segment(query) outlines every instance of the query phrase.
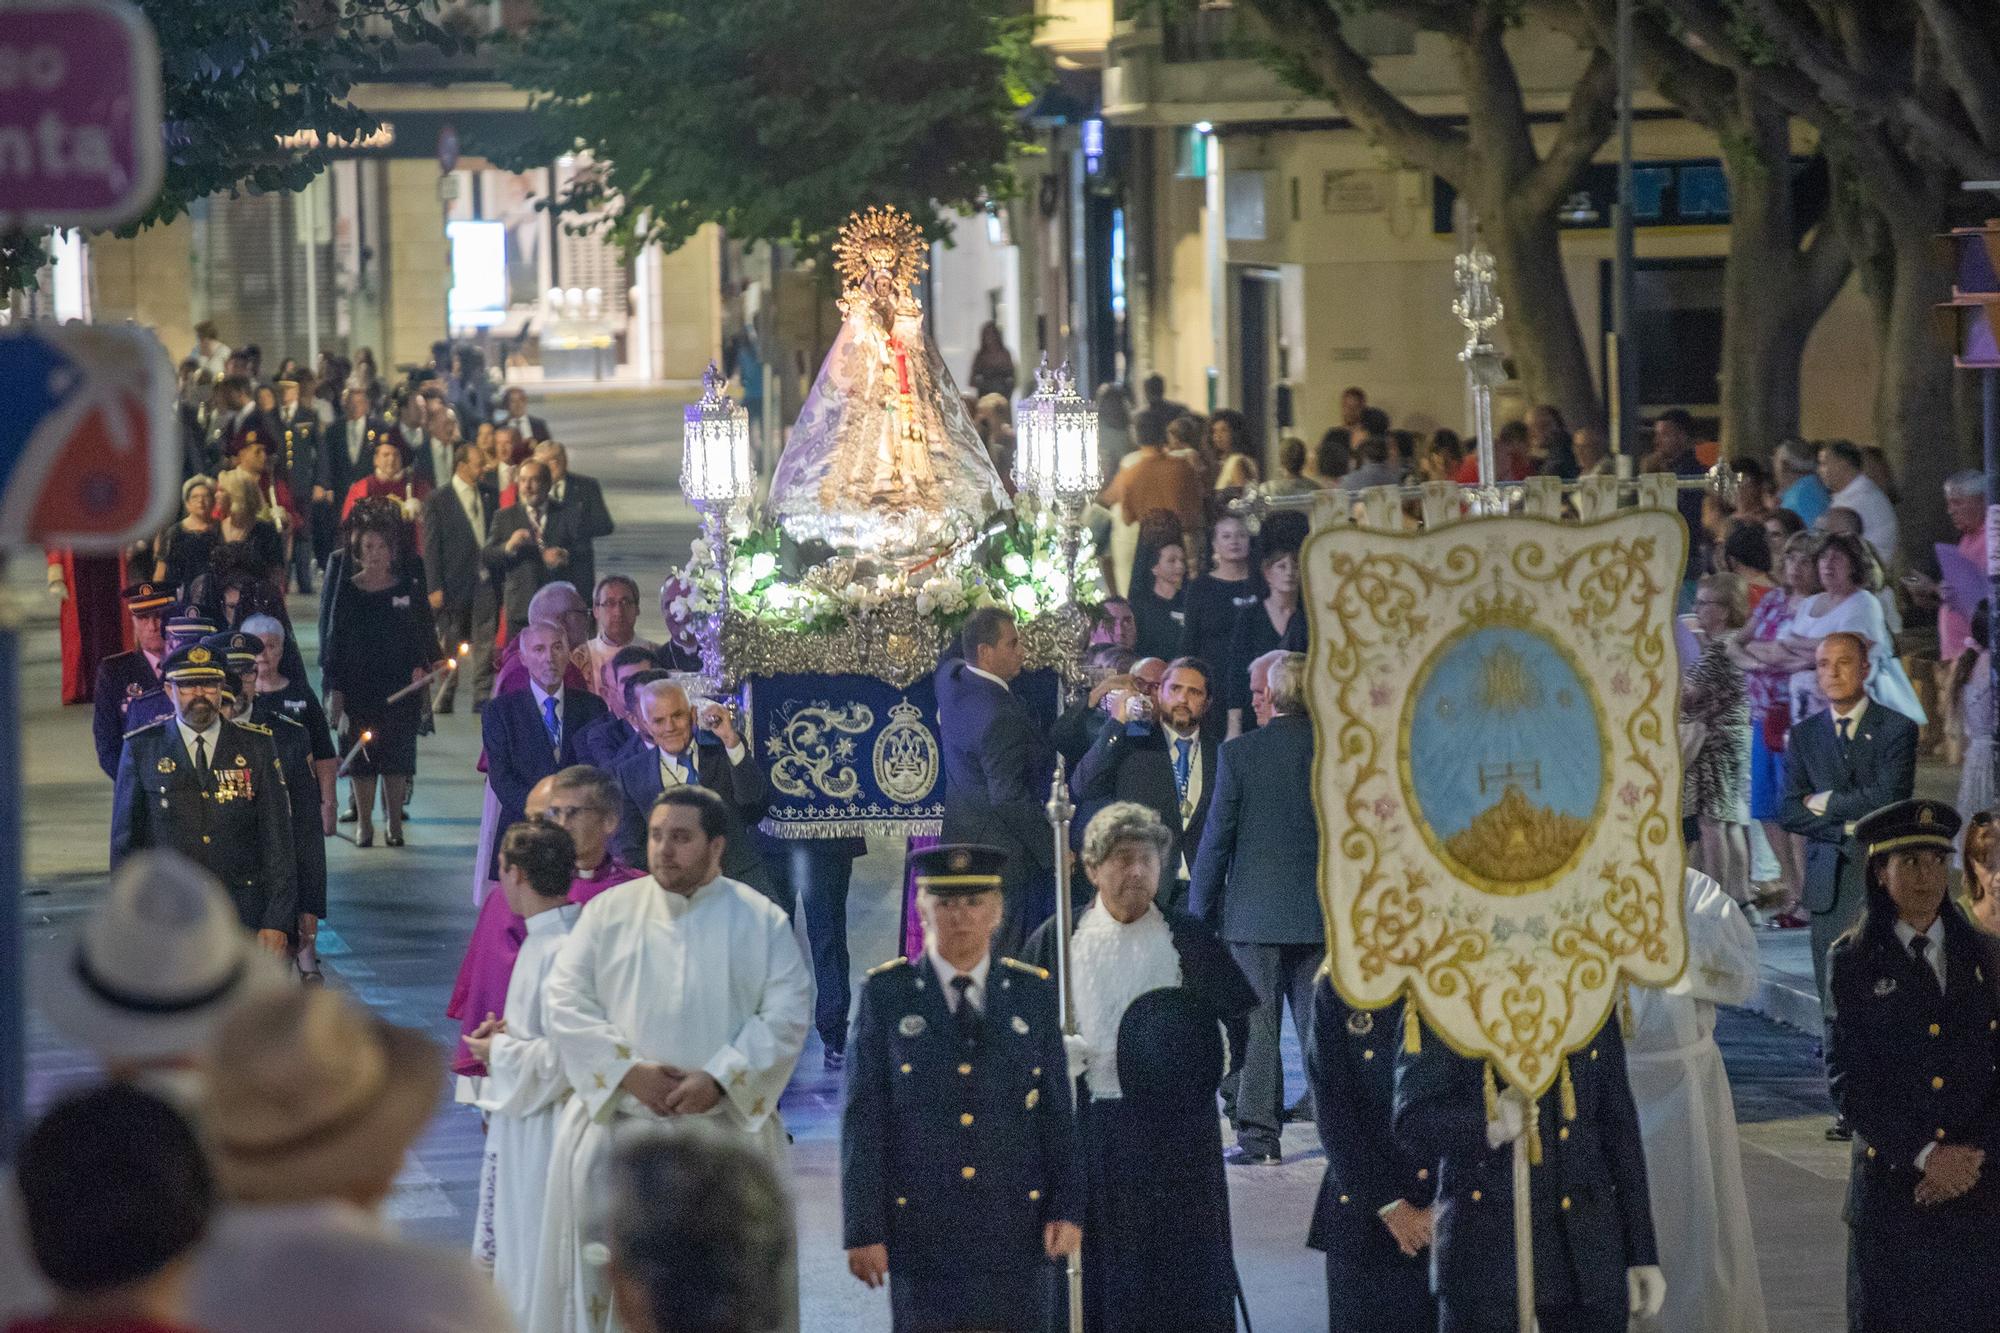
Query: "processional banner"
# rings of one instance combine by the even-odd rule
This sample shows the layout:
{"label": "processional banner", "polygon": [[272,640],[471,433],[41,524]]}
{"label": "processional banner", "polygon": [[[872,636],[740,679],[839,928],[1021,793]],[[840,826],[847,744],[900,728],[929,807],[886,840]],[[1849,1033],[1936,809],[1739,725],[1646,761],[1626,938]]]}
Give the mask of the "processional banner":
{"label": "processional banner", "polygon": [[[752,741],[771,790],[763,831],[785,839],[934,836],[941,830],[945,787],[936,693],[929,674],[902,685],[871,675],[802,673],[750,676],[747,689]],[[1055,670],[1026,671],[1012,686],[1044,722],[1054,716],[1059,680]]]}
{"label": "processional banner", "polygon": [[1564,1054],[1586,1045],[1606,1019],[1624,982],[1661,987],[1676,980],[1686,964],[1674,619],[1688,537],[1675,513],[1639,510],[1580,525],[1533,518],[1487,518],[1411,533],[1339,526],[1314,533],[1305,546],[1304,586],[1310,621],[1309,692],[1317,740],[1315,781],[1322,824],[1320,880],[1333,982],[1351,1004],[1376,1008],[1404,993],[1435,1035],[1533,1097],[1552,1086]]}

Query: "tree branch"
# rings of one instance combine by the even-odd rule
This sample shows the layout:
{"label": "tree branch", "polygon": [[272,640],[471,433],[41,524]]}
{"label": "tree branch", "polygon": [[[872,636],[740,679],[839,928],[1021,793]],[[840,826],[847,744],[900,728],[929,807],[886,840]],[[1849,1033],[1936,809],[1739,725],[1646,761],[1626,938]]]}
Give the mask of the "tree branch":
{"label": "tree branch", "polygon": [[1799,256],[1796,268],[1797,280],[1793,287],[1796,302],[1795,317],[1809,327],[1816,323],[1844,286],[1854,267],[1853,257],[1839,220],[1839,211],[1829,205],[1827,213]]}
{"label": "tree branch", "polygon": [[1339,17],[1324,0],[1249,0],[1246,12],[1253,17],[1273,61],[1295,84],[1334,103],[1365,134],[1401,160],[1464,189],[1470,163],[1464,136],[1415,112],[1373,76],[1368,63],[1344,38]]}
{"label": "tree branch", "polygon": [[1588,66],[1573,88],[1570,101],[1553,143],[1515,192],[1519,209],[1530,214],[1550,212],[1574,187],[1577,179],[1609,137],[1616,124],[1617,77],[1615,60],[1601,48],[1595,50]]}
{"label": "tree branch", "polygon": [[1916,0],[1917,7],[1933,32],[1941,71],[1956,95],[1976,134],[1990,147],[2000,151],[2000,59],[1996,59],[1990,32],[1984,31],[1949,0]]}
{"label": "tree branch", "polygon": [[[1730,69],[1711,60],[1669,31],[1653,14],[1635,13],[1632,47],[1642,76],[1689,118],[1714,131],[1733,114],[1735,75]],[[1603,51],[1616,53],[1616,0],[1533,0],[1529,12],[1581,43],[1593,43]]]}

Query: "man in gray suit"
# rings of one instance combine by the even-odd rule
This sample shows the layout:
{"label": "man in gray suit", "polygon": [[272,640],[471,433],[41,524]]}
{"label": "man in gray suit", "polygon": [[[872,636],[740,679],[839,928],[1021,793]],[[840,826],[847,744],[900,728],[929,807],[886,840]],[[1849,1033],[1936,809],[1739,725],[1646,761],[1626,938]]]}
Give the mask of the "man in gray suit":
{"label": "man in gray suit", "polygon": [[1290,652],[1270,668],[1268,690],[1271,722],[1222,746],[1214,792],[1193,875],[1189,910],[1216,929],[1256,991],[1259,1005],[1250,1016],[1233,1116],[1239,1144],[1228,1157],[1233,1164],[1266,1164],[1280,1161],[1280,1135],[1286,1108],[1280,1040],[1283,1006],[1289,1000],[1302,1049],[1310,1049],[1314,980],[1324,956],[1324,926],[1317,888],[1319,851],[1317,814],[1312,789],[1313,731],[1305,709],[1305,656]]}

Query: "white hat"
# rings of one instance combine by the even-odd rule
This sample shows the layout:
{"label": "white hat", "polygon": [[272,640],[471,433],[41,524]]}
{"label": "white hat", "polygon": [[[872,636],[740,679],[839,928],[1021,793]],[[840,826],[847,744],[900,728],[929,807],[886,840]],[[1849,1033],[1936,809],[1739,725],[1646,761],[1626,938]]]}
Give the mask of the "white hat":
{"label": "white hat", "polygon": [[109,1064],[154,1061],[198,1052],[207,1044],[218,1021],[244,996],[283,982],[280,971],[242,928],[237,911],[216,878],[177,852],[157,850],[134,853],[119,866],[106,896],[37,968],[34,991],[40,1011],[61,1034]]}
{"label": "white hat", "polygon": [[442,1101],[445,1085],[444,1051],[423,1032],[384,1023],[349,997],[316,987],[294,987],[259,997],[236,1008],[217,1031],[201,1117],[210,1137],[211,1161],[226,1195],[244,1202],[295,1202],[340,1195],[357,1184],[387,1183]]}

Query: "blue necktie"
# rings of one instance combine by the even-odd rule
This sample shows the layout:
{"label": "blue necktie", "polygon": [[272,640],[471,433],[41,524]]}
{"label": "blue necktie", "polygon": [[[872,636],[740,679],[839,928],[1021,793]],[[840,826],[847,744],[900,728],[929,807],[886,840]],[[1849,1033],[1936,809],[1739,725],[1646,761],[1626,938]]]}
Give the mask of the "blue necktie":
{"label": "blue necktie", "polygon": [[1184,802],[1187,794],[1190,775],[1192,740],[1178,738],[1175,743],[1174,774],[1179,795]]}
{"label": "blue necktie", "polygon": [[557,709],[557,699],[553,696],[549,696],[544,699],[543,711],[546,729],[553,747],[559,754],[561,746],[561,724]]}

